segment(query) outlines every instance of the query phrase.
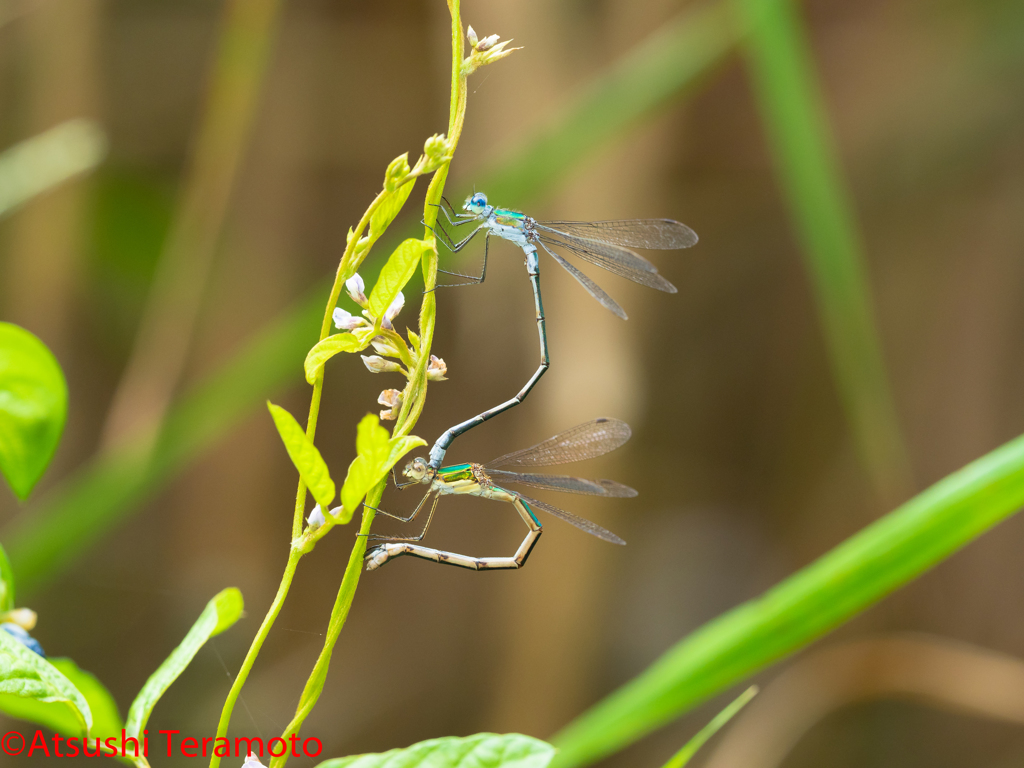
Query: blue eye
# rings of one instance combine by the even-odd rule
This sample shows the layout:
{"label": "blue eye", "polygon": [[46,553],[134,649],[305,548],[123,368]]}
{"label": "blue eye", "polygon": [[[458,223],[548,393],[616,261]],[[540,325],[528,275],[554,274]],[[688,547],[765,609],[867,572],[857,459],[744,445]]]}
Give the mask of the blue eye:
{"label": "blue eye", "polygon": [[472,202],[476,206],[480,206],[482,207],[487,205],[487,200],[486,196],[482,193],[477,193],[473,198]]}

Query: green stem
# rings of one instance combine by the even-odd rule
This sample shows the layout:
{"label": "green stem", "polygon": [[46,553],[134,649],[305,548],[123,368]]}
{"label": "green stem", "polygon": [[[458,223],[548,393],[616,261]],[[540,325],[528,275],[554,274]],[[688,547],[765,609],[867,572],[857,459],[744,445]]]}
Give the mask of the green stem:
{"label": "green stem", "polygon": [[[294,716],[282,734],[285,739],[298,734],[304,721],[315,706],[325,684],[334,647],[347,618],[361,574],[367,538],[375,513],[364,505],[361,527],[354,546],[330,617],[328,631],[322,650],[305,686]],[[420,314],[420,352],[416,366],[410,375],[402,408],[393,431],[394,436],[409,435],[424,406],[426,395],[426,371],[435,330],[436,308],[435,292],[438,258],[436,246],[422,257],[425,291]],[[453,154],[462,131],[466,109],[467,83],[462,67],[464,49],[459,0],[448,0],[452,23],[452,80],[450,118],[448,134]],[[424,205],[424,221],[429,225],[435,221],[438,209],[435,204],[440,201],[451,161],[440,167],[431,179]],[[377,507],[387,482],[384,478],[367,496],[367,505]],[[271,768],[284,768],[288,758],[288,753],[271,761]],[[433,231],[427,226],[423,240],[433,243]],[[339,277],[335,287],[340,290],[339,282],[342,272],[339,268]]]}
{"label": "green stem", "polygon": [[[265,640],[285,601],[299,561],[302,555],[298,550],[292,549],[275,598],[254,639],[225,701],[219,722],[216,736],[221,737],[226,735],[234,705]],[[211,757],[210,768],[217,768],[220,763],[220,757],[215,755]]]}

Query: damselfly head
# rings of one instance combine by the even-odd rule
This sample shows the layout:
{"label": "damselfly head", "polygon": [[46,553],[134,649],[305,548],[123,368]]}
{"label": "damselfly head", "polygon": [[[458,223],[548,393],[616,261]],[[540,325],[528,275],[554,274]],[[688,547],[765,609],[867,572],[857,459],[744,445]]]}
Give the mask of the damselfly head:
{"label": "damselfly head", "polygon": [[488,206],[487,196],[481,192],[476,192],[464,203],[464,210],[470,213],[478,215],[483,213]]}
{"label": "damselfly head", "polygon": [[403,475],[414,482],[421,483],[430,483],[429,467],[426,460],[421,457],[417,457],[408,463],[403,471]]}

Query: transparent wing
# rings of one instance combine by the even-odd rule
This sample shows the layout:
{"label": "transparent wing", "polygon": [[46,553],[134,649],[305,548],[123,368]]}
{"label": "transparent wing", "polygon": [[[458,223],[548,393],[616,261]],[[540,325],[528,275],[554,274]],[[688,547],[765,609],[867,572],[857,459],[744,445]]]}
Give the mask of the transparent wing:
{"label": "transparent wing", "polygon": [[632,434],[627,423],[615,419],[600,418],[571,428],[531,447],[507,454],[483,465],[486,470],[501,467],[528,467],[547,466],[571,463],[601,456],[623,445]]}
{"label": "transparent wing", "polygon": [[551,221],[539,223],[544,228],[580,238],[629,247],[636,247],[652,249],[677,249],[690,247],[698,242],[698,237],[694,231],[684,224],[670,219],[637,219],[589,222]]}
{"label": "transparent wing", "polygon": [[625,545],[625,541],[610,531],[586,519],[538,500],[517,494],[524,501],[530,506],[544,511],[575,526],[580,529],[605,541],[616,544]]}
{"label": "transparent wing", "polygon": [[637,254],[625,248],[567,236],[560,234],[556,237],[539,234],[541,241],[553,246],[567,249],[583,260],[637,283],[668,293],[677,293],[676,287],[657,272],[655,267]]}
{"label": "transparent wing", "polygon": [[525,485],[541,489],[588,495],[625,498],[638,496],[638,492],[632,488],[616,482],[604,479],[592,480],[569,476],[547,475],[528,473],[518,473],[496,469],[486,469],[488,476],[500,486],[510,483]]}
{"label": "transparent wing", "polygon": [[584,287],[587,292],[606,308],[622,319],[628,319],[624,310],[593,281],[558,254],[548,248],[542,239],[539,245]]}

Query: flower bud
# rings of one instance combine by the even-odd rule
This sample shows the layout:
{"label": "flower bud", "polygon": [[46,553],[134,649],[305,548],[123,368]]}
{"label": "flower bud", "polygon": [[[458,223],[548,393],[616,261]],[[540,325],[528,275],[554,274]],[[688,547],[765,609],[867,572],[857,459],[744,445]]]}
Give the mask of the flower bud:
{"label": "flower bud", "polygon": [[397,363],[385,359],[376,355],[367,356],[361,355],[362,360],[369,371],[374,373],[393,372],[398,372],[402,371],[401,366]]}
{"label": "flower bud", "polygon": [[365,285],[363,280],[359,274],[357,272],[347,280],[345,284],[349,295],[355,302],[361,306],[365,306],[367,302],[367,298],[364,293],[365,289]]}
{"label": "flower bud", "polygon": [[6,622],[18,625],[23,629],[27,631],[33,630],[37,622],[37,613],[27,608],[19,608],[4,613],[0,613],[0,622]]}
{"label": "flower bud", "polygon": [[393,357],[400,357],[400,353],[396,346],[389,340],[383,336],[376,336],[371,340],[371,344],[375,350],[381,355]]}
{"label": "flower bud", "polygon": [[405,153],[391,162],[386,170],[385,185],[385,189],[390,192],[393,192],[407,176],[412,172],[408,162],[408,153]]}
{"label": "flower bud", "polygon": [[256,755],[250,752],[245,762],[241,768],[264,768],[263,764]]}
{"label": "flower bud", "polygon": [[426,140],[424,147],[424,153],[432,164],[439,164],[447,159],[451,153],[451,145],[447,138],[442,134],[435,134]]}
{"label": "flower bud", "polygon": [[324,525],[326,521],[320,505],[316,504],[307,518],[307,522],[311,530],[315,530]]}
{"label": "flower bud", "polygon": [[479,41],[479,43],[474,46],[476,50],[481,52],[486,51],[494,46],[499,41],[499,34],[493,34]]}
{"label": "flower bud", "polygon": [[388,409],[380,411],[380,418],[383,420],[396,420],[403,401],[403,393],[395,388],[382,391],[377,402],[382,405],[388,406]]}
{"label": "flower bud", "polygon": [[385,312],[385,318],[392,321],[400,312],[404,306],[405,300],[404,294],[400,291],[399,291],[394,299]]}
{"label": "flower bud", "polygon": [[476,48],[478,44],[478,38],[476,33],[470,24],[467,28],[466,35],[468,41],[473,48]]}
{"label": "flower bud", "polygon": [[435,381],[443,381],[447,380],[445,376],[447,369],[446,363],[442,359],[431,354],[426,373],[428,380]]}
{"label": "flower bud", "polygon": [[351,331],[363,325],[365,321],[360,318],[354,316],[345,310],[339,307],[334,309],[333,314],[333,320],[336,328],[345,331]]}

